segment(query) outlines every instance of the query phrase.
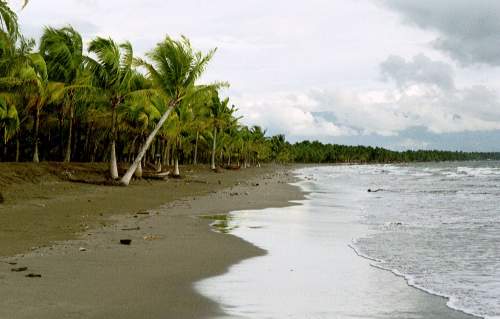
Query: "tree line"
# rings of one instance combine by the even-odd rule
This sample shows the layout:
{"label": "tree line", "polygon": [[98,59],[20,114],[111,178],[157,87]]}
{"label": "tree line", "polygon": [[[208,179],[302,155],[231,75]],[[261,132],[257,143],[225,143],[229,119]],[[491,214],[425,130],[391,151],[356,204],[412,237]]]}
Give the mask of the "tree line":
{"label": "tree line", "polygon": [[500,160],[500,153],[492,152],[488,153],[474,152],[445,151],[433,150],[411,150],[399,152],[378,147],[362,146],[353,146],[330,144],[326,144],[316,141],[312,142],[308,141],[299,142],[294,144],[287,143],[283,135],[271,137],[272,157],[281,162],[316,163],[389,163],[422,162],[457,161],[488,160]]}

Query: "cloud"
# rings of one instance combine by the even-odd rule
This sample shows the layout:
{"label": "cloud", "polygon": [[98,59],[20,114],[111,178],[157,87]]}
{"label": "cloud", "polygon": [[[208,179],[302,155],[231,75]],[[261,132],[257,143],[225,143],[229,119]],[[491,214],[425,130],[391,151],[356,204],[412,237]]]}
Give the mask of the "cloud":
{"label": "cloud", "polygon": [[439,61],[434,61],[422,54],[419,54],[414,57],[412,61],[406,61],[401,57],[392,55],[385,61],[381,65],[381,72],[385,79],[389,79],[394,81],[398,87],[403,88],[410,86],[417,83],[421,83],[431,85],[435,85],[442,89],[449,90],[454,89],[453,70],[449,64]]}
{"label": "cloud", "polygon": [[285,134],[292,139],[296,139],[300,137],[306,138],[333,137],[357,134],[349,128],[335,123],[315,114],[314,111],[318,109],[318,102],[306,94],[296,93],[276,93],[266,96],[260,95],[256,96],[248,95],[236,96],[233,100],[237,105],[240,114],[245,114],[243,121],[248,125],[259,125],[269,129],[269,134]]}
{"label": "cloud", "polygon": [[[394,55],[381,64],[381,73],[394,82],[395,86],[373,90],[331,89],[314,89],[303,93],[271,94],[264,97],[241,96],[238,102],[249,123],[272,127],[291,136],[324,136],[336,137],[377,135],[383,137],[393,137],[413,128],[420,127],[434,134],[495,131],[500,129],[500,98],[496,91],[483,85],[479,85],[461,88],[456,88],[452,77],[453,71],[451,66],[420,54],[409,60]],[[413,138],[400,142],[407,146],[414,145],[426,146],[426,142]]]}
{"label": "cloud", "polygon": [[383,4],[399,13],[407,24],[414,25],[420,28],[437,32],[438,36],[432,43],[433,47],[446,53],[454,59],[465,65],[480,63],[492,65],[500,65],[500,39],[498,35],[500,31],[500,2],[488,0],[442,0],[438,1],[430,0],[409,1],[405,0],[382,0]]}

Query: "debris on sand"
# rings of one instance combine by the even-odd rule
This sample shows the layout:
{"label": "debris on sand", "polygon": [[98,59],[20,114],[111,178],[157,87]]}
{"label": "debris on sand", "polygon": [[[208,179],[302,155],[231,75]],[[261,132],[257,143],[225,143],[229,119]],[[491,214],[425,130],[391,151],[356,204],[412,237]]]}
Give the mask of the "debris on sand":
{"label": "debris on sand", "polygon": [[144,236],[143,239],[147,241],[151,241],[160,240],[163,238],[161,236],[153,235],[147,235],[149,236]]}
{"label": "debris on sand", "polygon": [[18,268],[12,268],[11,271],[14,272],[23,272],[28,270],[28,267],[20,267]]}
{"label": "debris on sand", "polygon": [[84,252],[88,250],[87,249],[83,247],[80,247],[79,250],[80,252]]}
{"label": "debris on sand", "polygon": [[31,278],[40,278],[43,276],[40,274],[31,273],[27,275],[24,277]]}
{"label": "debris on sand", "polygon": [[130,239],[121,239],[120,242],[121,245],[131,245],[132,240]]}
{"label": "debris on sand", "polygon": [[4,198],[1,192],[0,193],[0,204],[3,204],[4,202]]}
{"label": "debris on sand", "polygon": [[123,228],[120,230],[125,231],[136,231],[140,230],[140,227],[133,227],[131,228]]}

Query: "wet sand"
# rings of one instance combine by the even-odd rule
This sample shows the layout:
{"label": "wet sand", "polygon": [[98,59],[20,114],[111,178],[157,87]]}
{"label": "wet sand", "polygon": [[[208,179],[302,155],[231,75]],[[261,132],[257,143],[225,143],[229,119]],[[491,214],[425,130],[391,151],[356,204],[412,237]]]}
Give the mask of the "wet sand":
{"label": "wet sand", "polygon": [[[203,168],[188,168],[185,179],[165,182],[142,182],[127,188],[102,187],[90,185],[74,185],[43,174],[38,183],[23,182],[25,195],[12,196],[17,187],[11,185],[2,190],[7,202],[0,207],[0,255],[7,256],[0,259],[0,318],[204,318],[222,314],[217,304],[195,293],[192,284],[201,279],[224,273],[229,266],[244,259],[264,254],[264,251],[233,236],[213,232],[208,225],[210,221],[196,216],[222,214],[234,210],[287,206],[289,200],[300,199],[303,195],[298,188],[288,185],[293,178],[289,173],[289,168],[268,167],[215,174]],[[131,246],[120,245],[120,239],[132,239]],[[28,267],[25,272],[12,272],[11,268]],[[41,278],[26,278],[27,274],[41,275]],[[38,188],[38,192],[29,191],[29,187]]]}

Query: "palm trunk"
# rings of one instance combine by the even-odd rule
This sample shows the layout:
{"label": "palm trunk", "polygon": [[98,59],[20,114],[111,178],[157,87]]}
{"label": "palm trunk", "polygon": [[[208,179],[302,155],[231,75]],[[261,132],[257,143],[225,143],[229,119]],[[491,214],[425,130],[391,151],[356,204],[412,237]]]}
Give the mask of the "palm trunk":
{"label": "palm trunk", "polygon": [[166,159],[167,166],[171,166],[171,144],[170,140],[168,141],[167,142]]}
{"label": "palm trunk", "polygon": [[72,104],[70,107],[69,127],[68,130],[68,135],[66,149],[64,161],[64,163],[69,163],[71,160],[72,139],[73,131],[73,124],[74,112],[74,108]]}
{"label": "palm trunk", "polygon": [[174,161],[174,175],[175,177],[179,177],[180,176],[179,163],[179,162],[177,155]]}
{"label": "palm trunk", "polygon": [[217,127],[214,127],[213,142],[212,150],[211,163],[211,169],[214,170],[216,169],[215,160],[216,154],[216,145],[217,131]]}
{"label": "palm trunk", "polygon": [[[113,104],[112,109],[112,121],[111,136],[110,157],[110,172],[111,178],[115,180],[119,178],[117,163],[116,152],[116,123],[117,121],[116,106],[117,105]],[[134,171],[135,173],[135,168]]]}
{"label": "palm trunk", "polygon": [[34,149],[33,162],[35,163],[39,163],[39,152],[38,148],[39,140],[39,121],[40,111],[39,107],[37,107],[36,112],[35,126],[34,139],[34,144],[35,142]]}
{"label": "palm trunk", "polygon": [[16,156],[15,161],[16,163],[19,162],[20,158],[20,133],[17,133],[16,138]]}
{"label": "palm trunk", "polygon": [[136,170],[134,174],[136,178],[137,178],[141,179],[143,176],[142,162],[139,162],[139,165],[138,165]]}
{"label": "palm trunk", "polygon": [[96,157],[99,144],[97,139],[95,139],[92,153],[90,161],[92,162],[90,163],[94,163],[96,161]]}
{"label": "palm trunk", "polygon": [[6,160],[7,156],[8,148],[6,137],[4,136],[3,140],[4,144],[3,151],[3,155],[4,161],[8,161]]}
{"label": "palm trunk", "polygon": [[193,164],[196,165],[197,165],[198,151],[199,134],[199,131],[197,131],[196,134],[196,140],[195,144],[194,157]]}
{"label": "palm trunk", "polygon": [[133,163],[129,168],[126,173],[121,180],[120,183],[125,186],[128,186],[132,177],[139,164],[149,148],[150,145],[165,122],[176,104],[175,102],[171,102],[166,112],[162,116],[155,128],[148,137],[145,144],[144,144]]}
{"label": "palm trunk", "polygon": [[59,148],[58,152],[62,159],[64,158],[64,116],[62,110],[59,117]]}

